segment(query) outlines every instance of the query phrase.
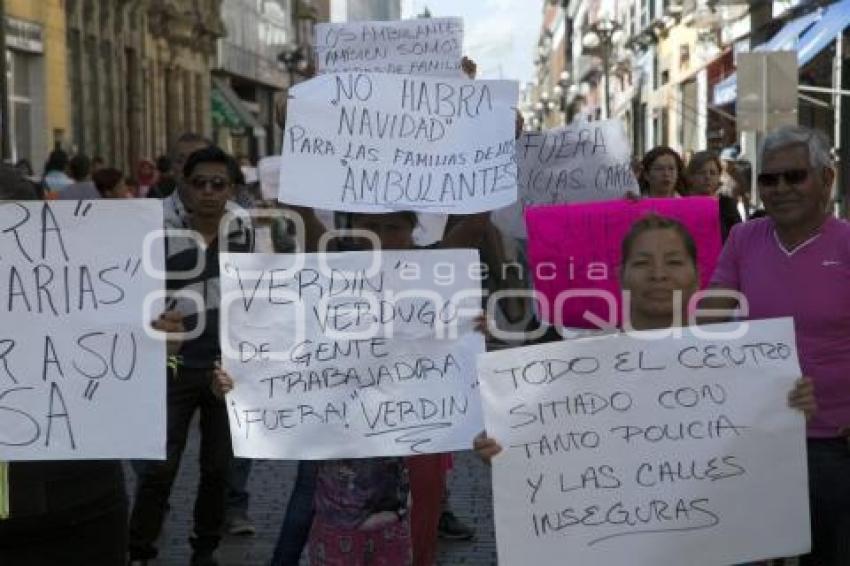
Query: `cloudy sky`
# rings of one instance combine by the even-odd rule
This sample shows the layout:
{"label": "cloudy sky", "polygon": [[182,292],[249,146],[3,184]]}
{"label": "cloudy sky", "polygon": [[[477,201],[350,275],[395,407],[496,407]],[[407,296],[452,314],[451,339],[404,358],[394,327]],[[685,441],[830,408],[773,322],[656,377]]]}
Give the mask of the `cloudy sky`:
{"label": "cloudy sky", "polygon": [[542,17],[542,3],[525,0],[402,0],[402,18],[416,17],[427,6],[433,17],[462,17],[465,25],[465,53],[478,64],[478,78],[483,79],[505,78],[519,80],[523,83],[531,81],[533,76],[533,60]]}

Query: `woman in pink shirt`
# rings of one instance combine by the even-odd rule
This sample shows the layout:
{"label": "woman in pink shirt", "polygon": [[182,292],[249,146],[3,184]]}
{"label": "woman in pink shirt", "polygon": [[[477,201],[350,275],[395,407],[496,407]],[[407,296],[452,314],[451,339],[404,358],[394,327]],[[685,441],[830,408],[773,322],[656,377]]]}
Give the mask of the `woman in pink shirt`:
{"label": "woman in pink shirt", "polygon": [[[682,299],[679,303],[684,311],[699,286],[696,245],[692,237],[684,226],[676,220],[650,214],[635,222],[623,241],[620,274],[621,289],[631,294],[629,318],[632,327],[636,330],[655,330],[669,328],[674,325],[676,320],[688,320],[687,312],[675,313],[675,293],[682,293]],[[816,405],[811,381],[802,377],[788,396],[789,406],[805,412],[808,417],[815,412]],[[497,440],[488,437],[483,433],[475,439],[474,448],[480,457],[488,462],[502,450]]]}

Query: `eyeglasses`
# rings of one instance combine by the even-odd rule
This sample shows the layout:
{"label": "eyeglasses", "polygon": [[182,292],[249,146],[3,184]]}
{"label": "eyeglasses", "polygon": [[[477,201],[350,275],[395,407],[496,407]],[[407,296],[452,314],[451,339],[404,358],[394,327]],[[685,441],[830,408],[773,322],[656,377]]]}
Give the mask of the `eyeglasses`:
{"label": "eyeglasses", "polygon": [[778,185],[780,178],[784,179],[785,183],[789,185],[797,185],[806,181],[809,175],[809,169],[791,169],[791,170],[769,173],[760,173],[757,177],[757,181],[760,186],[769,187],[774,187]]}
{"label": "eyeglasses", "polygon": [[217,176],[211,177],[196,176],[189,179],[190,186],[196,190],[200,191],[209,186],[214,192],[221,192],[229,188],[230,184],[228,180],[222,177]]}

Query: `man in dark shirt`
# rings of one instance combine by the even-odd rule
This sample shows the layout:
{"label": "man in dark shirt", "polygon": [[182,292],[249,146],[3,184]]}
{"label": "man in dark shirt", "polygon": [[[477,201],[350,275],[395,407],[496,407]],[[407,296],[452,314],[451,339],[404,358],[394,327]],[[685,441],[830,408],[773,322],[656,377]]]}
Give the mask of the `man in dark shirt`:
{"label": "man in dark shirt", "polygon": [[[194,528],[190,542],[193,548],[192,566],[210,566],[216,564],[213,554],[219,543],[225,508],[225,490],[230,462],[232,456],[225,404],[214,396],[210,388],[212,373],[220,356],[218,317],[220,302],[218,251],[247,252],[253,251],[253,235],[249,226],[239,217],[228,222],[225,218],[227,201],[232,198],[239,169],[234,159],[216,147],[205,147],[192,154],[186,162],[183,173],[186,181],[185,194],[192,202],[187,203],[192,212],[188,219],[188,227],[198,233],[198,239],[171,233],[166,240],[167,289],[172,293],[171,306],[184,314],[184,324],[188,332],[199,331],[198,336],[183,343],[177,369],[170,373],[167,390],[168,425],[167,430],[167,460],[146,467],[141,475],[130,522],[130,564],[144,564],[158,554],[154,544],[160,532],[169,494],[178,470],[189,427],[196,410],[200,410],[201,450],[200,478],[194,511]],[[198,308],[180,296],[180,292],[196,292],[203,300]],[[227,241],[218,240],[223,219],[227,223],[222,231]]]}

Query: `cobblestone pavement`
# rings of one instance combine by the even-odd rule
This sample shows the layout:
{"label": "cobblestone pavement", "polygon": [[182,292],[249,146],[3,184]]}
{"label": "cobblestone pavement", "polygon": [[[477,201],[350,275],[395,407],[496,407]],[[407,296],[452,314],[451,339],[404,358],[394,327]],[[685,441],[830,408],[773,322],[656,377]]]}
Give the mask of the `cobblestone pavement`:
{"label": "cobblestone pavement", "polygon": [[[218,553],[221,566],[265,566],[270,557],[295,475],[295,462],[255,461],[248,487],[252,498],[249,514],[258,530],[255,537],[225,537]],[[450,503],[456,515],[467,524],[475,525],[477,537],[471,542],[452,542],[440,541],[438,564],[442,566],[469,565],[482,566],[496,563],[489,470],[469,453],[456,455],[454,470],[450,473],[449,484],[451,492]],[[187,540],[192,528],[192,509],[198,474],[197,434],[192,432],[171,498],[171,508],[159,542],[160,556],[157,566],[188,566],[190,550]],[[132,491],[133,475],[128,466],[126,472]]]}

